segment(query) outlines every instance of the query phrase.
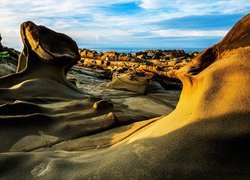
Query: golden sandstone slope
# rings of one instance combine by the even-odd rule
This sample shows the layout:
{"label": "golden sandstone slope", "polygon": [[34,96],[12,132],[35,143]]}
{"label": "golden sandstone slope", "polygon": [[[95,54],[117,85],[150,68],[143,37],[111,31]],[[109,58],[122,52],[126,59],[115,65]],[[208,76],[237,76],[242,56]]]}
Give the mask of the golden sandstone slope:
{"label": "golden sandstone slope", "polygon": [[[183,82],[183,88],[179,102],[174,112],[173,112],[168,116],[162,119],[169,119],[169,125],[167,125],[162,121],[166,126],[162,131],[164,135],[170,128],[170,131],[177,128],[190,123],[220,116],[226,116],[232,113],[240,113],[244,114],[249,112],[250,103],[249,90],[250,87],[248,83],[250,79],[250,64],[249,60],[250,56],[250,16],[249,14],[239,21],[225,37],[222,41],[200,53],[190,64],[176,72],[177,77]],[[179,120],[183,118],[183,122]]]}
{"label": "golden sandstone slope", "polygon": [[[16,176],[25,179],[31,178],[52,179],[86,178],[101,179],[141,179],[192,178],[248,178],[250,174],[250,157],[249,153],[250,133],[250,97],[249,93],[250,87],[248,83],[250,79],[250,13],[236,24],[221,42],[204,51],[188,65],[179,70],[176,75],[183,82],[183,88],[179,102],[176,108],[170,115],[154,120],[149,123],[135,124],[114,129],[108,130],[100,134],[96,133],[95,138],[110,137],[100,142],[115,142],[112,147],[71,152],[50,150],[60,150],[60,146],[76,146],[82,143],[91,143],[86,140],[70,142],[65,141],[63,145],[58,143],[56,149],[51,143],[51,148],[40,149],[41,152],[17,153],[18,152],[1,153],[0,158],[1,178],[12,178]],[[51,126],[44,128],[48,134],[43,136],[52,141],[59,135],[66,133],[61,128],[59,121]],[[40,123],[33,126],[21,126],[28,131],[39,130]],[[9,141],[8,136],[13,137],[5,131],[1,136],[5,136],[5,141]],[[138,127],[134,131],[123,136],[127,129],[132,129]],[[25,144],[34,143],[30,135]],[[7,96],[0,95],[2,102],[7,101]],[[72,99],[85,98],[78,96],[67,96]],[[49,118],[45,123],[40,118],[41,124],[51,123]],[[17,133],[20,129],[15,125],[15,131],[10,132]],[[2,115],[1,126],[3,122],[8,125]],[[65,94],[72,94],[69,87]],[[38,107],[45,107],[33,101]],[[61,100],[62,105],[66,105],[65,100]],[[43,81],[48,82],[53,86],[52,81]],[[13,90],[18,87],[8,87]],[[33,91],[37,90],[32,85]],[[43,111],[46,115],[49,111]],[[53,130],[59,130],[54,134]],[[4,106],[8,111],[8,106]],[[4,77],[0,82],[2,84]],[[58,97],[54,99],[59,101]]]}

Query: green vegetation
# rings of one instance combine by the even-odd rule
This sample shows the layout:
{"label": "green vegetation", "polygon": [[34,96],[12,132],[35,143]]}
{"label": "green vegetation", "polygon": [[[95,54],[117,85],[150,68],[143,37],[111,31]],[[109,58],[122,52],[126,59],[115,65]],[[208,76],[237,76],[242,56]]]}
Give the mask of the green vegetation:
{"label": "green vegetation", "polygon": [[9,58],[10,57],[10,53],[9,55],[8,51],[2,51],[4,52],[0,52],[0,58]]}
{"label": "green vegetation", "polygon": [[76,70],[70,69],[68,72],[69,74],[76,75],[80,73],[82,71],[78,71]]}

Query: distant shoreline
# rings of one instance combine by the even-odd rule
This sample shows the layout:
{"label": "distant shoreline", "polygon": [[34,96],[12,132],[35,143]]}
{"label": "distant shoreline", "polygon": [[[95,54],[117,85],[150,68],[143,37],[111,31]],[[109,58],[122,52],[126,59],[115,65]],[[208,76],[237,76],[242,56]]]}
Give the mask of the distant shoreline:
{"label": "distant shoreline", "polygon": [[94,50],[98,52],[103,52],[114,51],[118,53],[131,53],[131,54],[142,51],[153,50],[183,50],[187,53],[194,52],[200,52],[207,48],[180,48],[182,47],[173,48],[169,47],[171,48],[149,47],[97,47],[85,46],[81,46],[80,49],[85,49],[85,48],[90,50]]}

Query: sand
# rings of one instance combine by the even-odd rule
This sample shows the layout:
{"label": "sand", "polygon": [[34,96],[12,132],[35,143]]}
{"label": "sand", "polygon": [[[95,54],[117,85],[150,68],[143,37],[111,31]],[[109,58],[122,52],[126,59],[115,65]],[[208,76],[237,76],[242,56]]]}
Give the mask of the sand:
{"label": "sand", "polygon": [[[15,85],[15,76],[2,78],[0,80],[1,91],[11,95],[1,93],[0,98],[7,114],[1,115],[1,152],[0,159],[1,179],[12,179],[16,176],[20,179],[116,179],[175,179],[228,178],[247,179],[250,174],[249,138],[250,134],[250,98],[249,94],[250,88],[249,84],[250,78],[250,43],[249,39],[250,23],[250,16],[249,14],[239,21],[236,25],[220,43],[203,52],[186,67],[177,71],[176,76],[183,82],[183,88],[180,99],[174,111],[166,116],[133,123],[127,125],[119,126],[119,116],[115,116],[116,106],[110,104],[108,100],[103,101],[76,91],[63,82],[39,78],[25,80]],[[2,88],[1,83],[8,78],[8,87]],[[40,92],[41,87],[50,87],[49,92],[43,88]],[[19,99],[23,93],[27,99]],[[128,120],[133,116],[127,112]],[[28,152],[6,152],[8,151],[30,151]],[[42,98],[28,98],[36,95]],[[240,37],[245,37],[245,41]]]}

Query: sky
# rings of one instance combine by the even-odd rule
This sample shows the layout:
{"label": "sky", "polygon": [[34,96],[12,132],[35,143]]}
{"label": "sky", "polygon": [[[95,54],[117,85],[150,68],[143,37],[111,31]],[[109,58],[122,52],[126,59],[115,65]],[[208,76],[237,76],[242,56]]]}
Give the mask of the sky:
{"label": "sky", "polygon": [[80,48],[115,47],[130,47],[159,48],[163,49],[180,48],[206,48],[221,40],[234,24],[245,15],[250,12],[250,0],[31,0],[1,0],[0,5],[0,32],[2,36],[2,45],[21,50],[22,46],[19,29],[22,22],[30,20],[37,24],[46,26],[56,31],[64,33],[72,37],[77,43]]}

